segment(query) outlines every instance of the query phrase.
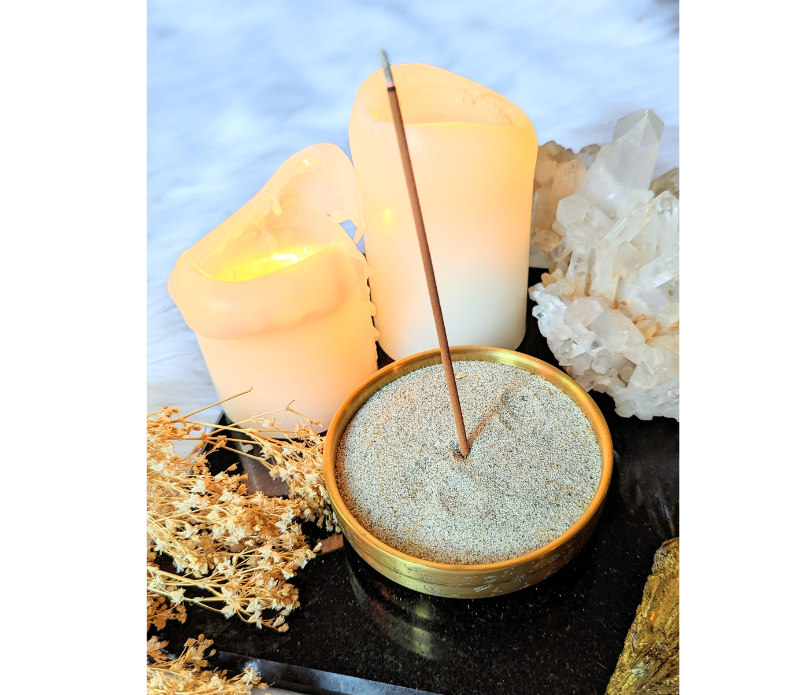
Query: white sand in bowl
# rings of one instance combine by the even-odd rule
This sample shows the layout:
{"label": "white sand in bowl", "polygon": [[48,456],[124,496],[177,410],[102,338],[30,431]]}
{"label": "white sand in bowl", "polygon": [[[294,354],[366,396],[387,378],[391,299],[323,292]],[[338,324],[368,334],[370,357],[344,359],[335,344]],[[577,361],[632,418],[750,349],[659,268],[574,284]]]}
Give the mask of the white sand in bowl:
{"label": "white sand in bowl", "polygon": [[567,395],[541,377],[512,366],[480,361],[454,361],[463,414],[471,451],[466,460],[461,458],[442,365],[426,367],[396,380],[372,396],[353,417],[341,439],[336,462],[337,485],[346,505],[365,529],[389,546],[421,559],[454,564],[479,564],[514,558],[545,545],[566,531],[583,513],[597,490],[601,474],[601,451],[588,419]]}

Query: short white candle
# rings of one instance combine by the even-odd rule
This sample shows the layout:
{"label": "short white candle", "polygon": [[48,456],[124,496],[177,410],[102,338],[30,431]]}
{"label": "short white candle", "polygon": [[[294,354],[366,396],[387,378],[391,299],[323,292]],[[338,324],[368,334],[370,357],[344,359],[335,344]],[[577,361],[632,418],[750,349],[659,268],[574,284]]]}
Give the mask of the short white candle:
{"label": "short white candle", "polygon": [[253,387],[252,392],[222,405],[233,422],[247,421],[253,415],[271,413],[281,428],[294,429],[296,416],[282,411],[286,406],[322,422],[325,430],[340,404],[359,383],[377,369],[375,339],[365,259],[339,223],[348,219],[363,228],[362,202],[350,160],[337,146],[319,143],[290,157],[250,201],[181,255],[169,279],[169,291],[189,326],[195,331],[219,397],[224,399]]}

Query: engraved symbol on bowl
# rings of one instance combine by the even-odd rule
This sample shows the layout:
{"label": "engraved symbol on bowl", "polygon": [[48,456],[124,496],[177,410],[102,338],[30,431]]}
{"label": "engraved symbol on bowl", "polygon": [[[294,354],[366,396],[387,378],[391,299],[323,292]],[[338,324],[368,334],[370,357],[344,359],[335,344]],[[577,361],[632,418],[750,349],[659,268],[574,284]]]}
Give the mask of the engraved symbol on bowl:
{"label": "engraved symbol on bowl", "polygon": [[485,578],[483,585],[474,588],[474,592],[478,592],[486,590],[492,587],[492,586],[496,580],[496,576],[490,576]]}

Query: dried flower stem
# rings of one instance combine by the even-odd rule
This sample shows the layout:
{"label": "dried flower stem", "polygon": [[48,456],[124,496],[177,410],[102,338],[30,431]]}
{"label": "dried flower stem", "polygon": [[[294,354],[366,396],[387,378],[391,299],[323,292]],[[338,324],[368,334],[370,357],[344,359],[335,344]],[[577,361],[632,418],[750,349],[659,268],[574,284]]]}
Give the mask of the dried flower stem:
{"label": "dried flower stem", "polygon": [[[261,416],[253,418],[263,429],[234,425],[222,426],[181,416],[176,408],[166,408],[148,416],[148,536],[151,542],[148,554],[148,626],[163,627],[168,619],[186,620],[184,603],[194,603],[229,617],[236,615],[243,621],[286,631],[285,616],[299,605],[297,588],[287,582],[320,548],[309,548],[298,522],[308,520],[330,531],[338,530],[329,505],[322,475],[323,439],[312,430],[316,422],[292,410],[301,419],[294,432],[276,429],[274,420]],[[262,493],[246,494],[246,475],[235,475],[236,465],[212,477],[207,464],[208,455],[221,448],[261,462],[273,476],[288,483],[289,499],[265,497]],[[175,455],[172,440],[190,440],[197,443],[189,456]],[[168,572],[155,564],[156,553],[171,557],[177,572]],[[248,453],[227,445],[252,443],[258,453]],[[276,439],[280,435],[294,439]]]}
{"label": "dried flower stem", "polygon": [[196,695],[228,694],[235,695],[251,693],[253,688],[264,690],[268,687],[260,682],[260,677],[253,669],[246,668],[243,673],[232,677],[227,677],[227,671],[216,672],[205,670],[208,664],[207,657],[216,653],[212,648],[206,655],[206,651],[214,642],[201,634],[197,640],[191,639],[186,641],[183,651],[178,657],[170,658],[163,649],[168,644],[153,637],[148,640],[147,647],[148,662],[147,671],[147,691],[149,695],[171,695],[175,693],[189,693]]}

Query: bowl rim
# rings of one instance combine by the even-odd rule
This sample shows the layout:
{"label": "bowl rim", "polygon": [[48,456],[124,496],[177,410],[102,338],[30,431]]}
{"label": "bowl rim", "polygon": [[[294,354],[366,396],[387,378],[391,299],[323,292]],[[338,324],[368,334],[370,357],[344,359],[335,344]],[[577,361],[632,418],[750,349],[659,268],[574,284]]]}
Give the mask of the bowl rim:
{"label": "bowl rim", "polygon": [[[323,475],[330,502],[340,526],[344,528],[342,520],[367,542],[404,563],[455,574],[474,574],[478,572],[499,572],[536,561],[548,556],[555,550],[570,543],[597,515],[605,501],[613,472],[613,446],[606,421],[595,401],[574,379],[561,370],[538,358],[508,349],[483,346],[450,346],[452,361],[488,361],[520,367],[516,362],[526,363],[537,368],[529,371],[542,377],[564,392],[580,407],[593,429],[601,452],[601,477],[594,495],[581,516],[562,534],[547,544],[526,554],[495,562],[478,564],[449,564],[414,557],[396,549],[377,538],[364,528],[345,504],[338,489],[335,472],[336,455],[342,435],[353,416],[368,399],[383,387],[409,373],[441,362],[440,349],[434,349],[413,354],[391,363],[375,372],[357,386],[339,407],[328,429],[323,456]],[[345,420],[350,405],[365,391],[389,375],[393,377],[371,392]],[[507,359],[479,359],[480,354]]]}

